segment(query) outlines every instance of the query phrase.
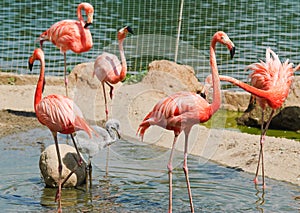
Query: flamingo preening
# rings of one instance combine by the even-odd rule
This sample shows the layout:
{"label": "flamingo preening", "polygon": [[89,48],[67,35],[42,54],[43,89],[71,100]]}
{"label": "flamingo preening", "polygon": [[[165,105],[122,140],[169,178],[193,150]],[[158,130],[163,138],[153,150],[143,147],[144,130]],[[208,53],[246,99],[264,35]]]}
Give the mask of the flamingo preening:
{"label": "flamingo preening", "polygon": [[68,134],[71,136],[73,142],[80,160],[79,159],[78,165],[80,166],[82,162],[81,155],[80,155],[74,138],[72,134],[73,133],[78,130],[83,130],[91,137],[93,132],[95,132],[88,124],[85,120],[78,106],[68,97],[56,94],[49,95],[43,98],[42,97],[42,93],[44,88],[45,78],[44,80],[45,65],[44,54],[41,48],[36,48],[29,60],[29,67],[31,71],[35,60],[39,60],[41,65],[40,69],[40,73],[35,93],[34,104],[34,108],[38,121],[42,124],[48,127],[52,134],[55,142],[58,160],[58,165],[59,178],[57,183],[58,187],[55,199],[58,203],[58,212],[61,212],[61,189],[64,182],[75,172],[76,168],[63,180],[62,177],[62,161],[58,144],[57,133]]}
{"label": "flamingo preening", "polygon": [[115,84],[119,82],[124,80],[126,77],[127,69],[127,65],[123,47],[123,42],[126,37],[128,33],[128,32],[133,34],[133,33],[132,29],[128,26],[124,27],[118,31],[117,36],[118,39],[121,62],[120,61],[117,56],[109,53],[104,52],[96,58],[94,65],[94,69],[93,76],[96,75],[96,76],[101,83],[102,85],[103,92],[105,104],[105,106],[106,122],[108,119],[108,110],[106,94],[105,89],[105,82],[110,88],[110,97],[112,100],[113,94],[113,86],[110,84]]}
{"label": "flamingo preening", "polygon": [[[81,53],[89,51],[93,45],[92,37],[88,26],[92,24],[93,20],[93,16],[94,10],[92,5],[88,3],[80,3],[77,8],[77,14],[78,20],[64,20],[57,22],[39,36],[38,40],[40,41],[40,47],[42,48],[44,41],[50,41],[59,48],[64,55],[64,77],[66,92],[67,97],[68,95],[68,82],[66,74],[66,51],[70,50],[76,53]],[[81,9],[85,10],[87,17],[87,21],[85,22],[82,15]]]}
{"label": "flamingo preening", "polygon": [[226,46],[230,51],[231,57],[233,57],[235,52],[235,47],[233,43],[229,38],[226,33],[219,31],[214,34],[211,41],[210,50],[210,63],[212,72],[213,90],[213,100],[210,105],[203,97],[195,93],[189,92],[179,92],[169,96],[159,101],[144,119],[142,123],[140,124],[137,132],[141,137],[143,139],[145,132],[151,125],[157,125],[168,130],[172,130],[174,133],[174,138],[170,156],[167,167],[168,168],[169,182],[169,212],[172,212],[172,162],[175,145],[179,134],[183,131],[185,135],[185,143],[184,154],[183,169],[185,174],[189,197],[191,212],[194,212],[194,208],[192,198],[188,173],[187,159],[188,153],[188,139],[190,131],[193,125],[205,122],[210,119],[213,114],[218,110],[221,104],[221,100],[220,83],[215,52],[216,43],[220,43]]}
{"label": "flamingo preening", "polygon": [[[280,108],[283,104],[288,96],[294,75],[295,71],[300,69],[300,65],[294,68],[293,67],[293,63],[290,63],[288,59],[282,64],[277,54],[268,47],[266,50],[266,62],[261,61],[256,63],[251,64],[245,68],[248,70],[254,70],[250,75],[251,81],[251,85],[247,84],[236,79],[228,76],[224,76],[220,75],[220,80],[230,82],[235,85],[238,86],[256,96],[256,99],[262,110],[262,118],[261,129],[260,146],[259,157],[255,176],[254,181],[255,184],[258,184],[258,175],[260,163],[261,161],[262,169],[262,184],[264,189],[266,186],[265,182],[264,165],[264,156],[263,147],[267,130],[274,114],[275,110]],[[267,107],[270,107],[272,110],[268,119],[264,126],[264,112]],[[206,81],[210,81],[209,76]]]}

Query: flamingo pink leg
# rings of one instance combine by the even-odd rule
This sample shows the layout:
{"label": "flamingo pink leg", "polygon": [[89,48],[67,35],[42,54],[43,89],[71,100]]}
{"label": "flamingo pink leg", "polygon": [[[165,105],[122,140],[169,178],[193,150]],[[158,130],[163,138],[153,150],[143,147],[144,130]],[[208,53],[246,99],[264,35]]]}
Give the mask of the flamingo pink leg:
{"label": "flamingo pink leg", "polygon": [[66,52],[64,52],[64,82],[66,91],[66,95],[68,98],[68,81],[66,67]]}
{"label": "flamingo pink leg", "polygon": [[188,171],[187,159],[188,153],[188,138],[190,130],[185,130],[185,145],[184,156],[183,169],[185,174],[186,180],[188,191],[188,192],[190,203],[191,212],[194,213],[194,208],[192,198],[192,193],[191,191],[189,178]]}
{"label": "flamingo pink leg", "polygon": [[174,140],[172,145],[171,152],[169,160],[167,167],[168,168],[169,182],[169,211],[167,212],[171,213],[172,211],[172,172],[173,168],[172,165],[173,154],[174,156],[175,145],[178,137],[178,133],[177,135],[175,134]]}
{"label": "flamingo pink leg", "polygon": [[62,162],[60,154],[58,142],[57,137],[57,132],[52,132],[54,138],[56,149],[58,160],[58,165],[59,179],[57,185],[58,183],[58,187],[55,198],[55,202],[58,202],[58,210],[56,211],[61,212],[61,196],[62,180]]}
{"label": "flamingo pink leg", "polygon": [[258,172],[260,164],[260,160],[261,158],[262,168],[262,182],[263,188],[266,188],[265,180],[264,169],[264,159],[263,146],[265,138],[266,133],[268,129],[270,123],[272,119],[273,115],[275,111],[273,109],[268,120],[267,121],[265,128],[263,128],[264,118],[264,109],[262,112],[262,119],[261,130],[260,145],[260,149],[258,163],[254,180],[255,185],[256,184],[258,184]]}
{"label": "flamingo pink leg", "polygon": [[108,110],[107,101],[105,87],[104,82],[102,82],[103,93],[104,97],[105,105],[106,121],[108,120]]}

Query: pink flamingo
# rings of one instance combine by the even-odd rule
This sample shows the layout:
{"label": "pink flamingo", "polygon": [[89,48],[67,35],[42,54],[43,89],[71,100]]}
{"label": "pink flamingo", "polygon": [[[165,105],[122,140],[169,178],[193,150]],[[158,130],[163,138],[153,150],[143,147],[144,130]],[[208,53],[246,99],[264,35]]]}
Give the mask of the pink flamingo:
{"label": "pink flamingo", "polygon": [[[258,163],[254,180],[254,184],[258,184],[258,173],[261,160],[262,168],[262,180],[263,188],[267,187],[265,183],[264,165],[263,144],[264,144],[265,136],[272,118],[276,109],[279,109],[287,98],[293,78],[294,72],[300,68],[300,64],[295,68],[293,68],[293,64],[289,62],[288,58],[283,64],[279,59],[278,55],[273,52],[270,48],[266,48],[266,62],[260,61],[260,63],[254,63],[246,67],[246,70],[253,70],[253,74],[250,74],[251,82],[252,86],[233,78],[228,76],[224,76],[220,75],[220,80],[230,82],[235,85],[238,86],[256,96],[256,100],[257,100],[262,110],[262,121],[261,128],[260,147]],[[266,107],[270,107],[272,110],[270,115],[264,127],[264,112]],[[208,83],[210,80],[210,76],[206,80]]]}
{"label": "pink flamingo", "polygon": [[123,42],[128,32],[133,34],[133,33],[132,29],[128,26],[124,27],[118,31],[117,37],[118,39],[121,62],[119,60],[117,56],[109,53],[104,52],[104,53],[98,56],[94,64],[94,69],[93,76],[96,76],[98,78],[102,85],[105,104],[106,122],[108,119],[108,111],[106,94],[105,89],[105,82],[110,88],[110,97],[112,100],[113,94],[113,86],[110,84],[115,84],[125,79],[127,71],[127,65],[124,53],[123,46]]}
{"label": "pink flamingo", "polygon": [[76,104],[69,98],[61,95],[53,94],[42,98],[42,94],[45,80],[44,77],[45,63],[43,50],[37,47],[29,59],[29,67],[32,71],[32,67],[35,60],[39,60],[41,64],[40,73],[35,93],[34,105],[34,109],[36,113],[37,118],[40,123],[48,127],[52,133],[56,147],[57,154],[59,166],[58,165],[59,176],[58,185],[58,189],[56,194],[55,201],[58,201],[58,212],[61,212],[61,190],[62,186],[67,179],[74,173],[76,169],[69,174],[63,181],[62,179],[62,162],[59,149],[57,136],[57,132],[64,134],[70,134],[78,155],[80,158],[78,165],[80,166],[82,162],[81,158],[79,153],[72,133],[78,130],[84,130],[91,138],[91,131],[95,132],[88,124],[83,117],[82,113]]}
{"label": "pink flamingo", "polygon": [[185,135],[185,143],[183,169],[185,174],[189,197],[191,212],[194,212],[191,189],[188,174],[187,157],[188,153],[188,139],[190,131],[193,125],[204,122],[210,119],[213,114],[219,109],[221,103],[220,84],[218,73],[215,51],[216,43],[218,42],[226,46],[230,51],[232,57],[234,56],[235,50],[234,44],[224,32],[220,31],[215,33],[212,39],[210,49],[210,63],[212,71],[213,87],[213,102],[210,104],[198,94],[190,92],[179,92],[172,95],[161,100],[156,104],[151,112],[147,115],[139,126],[137,133],[143,138],[145,132],[149,127],[151,125],[157,125],[168,130],[172,130],[174,133],[174,138],[170,156],[167,168],[168,168],[169,180],[169,212],[172,212],[172,159],[175,145],[179,134],[183,131]]}
{"label": "pink flamingo", "polygon": [[[93,16],[94,10],[92,5],[88,3],[80,3],[77,8],[77,14],[78,20],[63,20],[58,22],[54,24],[48,29],[39,36],[38,40],[40,41],[40,45],[41,49],[44,41],[50,41],[59,48],[64,55],[64,78],[66,90],[66,94],[68,97],[68,87],[67,89],[68,81],[66,75],[66,51],[70,50],[76,53],[81,53],[89,51],[93,45],[92,37],[88,26],[92,24],[93,20]],[[86,24],[84,21],[81,11],[83,8],[86,12],[87,18]]]}

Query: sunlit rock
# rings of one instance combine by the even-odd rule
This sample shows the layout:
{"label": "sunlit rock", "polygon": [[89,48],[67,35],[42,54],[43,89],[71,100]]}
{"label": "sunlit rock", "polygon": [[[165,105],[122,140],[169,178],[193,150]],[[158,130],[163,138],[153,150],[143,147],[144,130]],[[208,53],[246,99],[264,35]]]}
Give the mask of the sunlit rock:
{"label": "sunlit rock", "polygon": [[[46,186],[51,187],[57,187],[57,183],[59,178],[58,167],[58,161],[56,149],[54,143],[45,149],[41,154],[39,164],[40,170]],[[79,158],[74,147],[66,144],[59,144],[60,153],[63,165],[62,170],[62,179],[65,179],[70,173],[77,165]],[[81,185],[85,182],[86,176],[86,165],[83,161],[81,167],[77,167],[76,171],[72,175],[64,185],[63,187],[72,187]]]}

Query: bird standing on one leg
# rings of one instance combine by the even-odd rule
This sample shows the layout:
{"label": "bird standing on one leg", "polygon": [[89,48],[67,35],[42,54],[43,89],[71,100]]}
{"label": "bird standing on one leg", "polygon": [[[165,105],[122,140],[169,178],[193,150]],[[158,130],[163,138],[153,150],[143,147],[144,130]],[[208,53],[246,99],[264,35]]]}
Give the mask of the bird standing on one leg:
{"label": "bird standing on one leg", "polygon": [[53,94],[42,98],[42,93],[44,88],[45,78],[44,80],[45,65],[44,54],[41,48],[36,48],[29,60],[29,67],[32,71],[32,67],[35,60],[39,60],[41,64],[39,77],[35,93],[34,104],[34,108],[36,116],[40,123],[48,127],[52,133],[56,147],[57,155],[59,163],[58,164],[59,179],[57,184],[58,188],[55,199],[58,203],[58,212],[61,212],[61,189],[64,182],[75,172],[76,168],[63,180],[62,177],[62,161],[58,144],[57,133],[59,132],[63,134],[70,134],[71,137],[78,155],[80,159],[78,163],[79,167],[82,163],[82,159],[77,147],[76,143],[72,134],[76,131],[80,130],[84,130],[91,137],[93,130],[88,124],[85,120],[78,106],[69,98],[61,95]]}
{"label": "bird standing on one leg", "polygon": [[[262,110],[262,119],[261,128],[260,147],[259,156],[254,182],[256,185],[258,182],[258,174],[260,163],[262,164],[262,184],[264,189],[266,186],[265,182],[264,165],[264,156],[263,147],[266,133],[276,109],[280,108],[288,96],[292,81],[294,76],[294,72],[300,69],[300,65],[293,69],[293,64],[288,62],[290,61],[288,59],[282,64],[277,54],[275,54],[270,48],[266,48],[266,62],[261,61],[258,63],[254,63],[246,67],[246,70],[253,70],[253,73],[250,74],[251,82],[252,86],[233,78],[228,76],[224,76],[220,75],[220,80],[230,82],[235,85],[238,86],[256,96],[256,100],[259,104]],[[264,112],[267,107],[270,107],[272,110],[270,115],[264,126]]]}
{"label": "bird standing on one leg", "polygon": [[[63,20],[58,22],[54,24],[48,29],[40,35],[39,39],[41,49],[44,41],[50,41],[59,48],[64,55],[64,77],[66,92],[66,96],[68,96],[68,83],[66,71],[66,51],[70,50],[76,53],[81,53],[89,51],[93,45],[92,37],[88,26],[92,24],[93,20],[93,16],[94,10],[92,5],[88,3],[80,3],[77,8],[77,14],[78,20]],[[81,9],[84,9],[86,13],[87,21],[85,22],[82,15]]]}
{"label": "bird standing on one leg", "polygon": [[107,84],[110,88],[110,97],[112,100],[113,96],[113,86],[110,84],[115,84],[119,82],[124,80],[126,77],[127,69],[127,65],[124,52],[123,46],[123,42],[126,37],[128,33],[128,32],[133,34],[133,33],[132,29],[128,26],[124,27],[118,31],[117,37],[118,39],[121,62],[120,61],[117,56],[112,54],[108,53],[105,52],[98,56],[94,64],[94,69],[93,76],[97,75],[96,76],[101,83],[102,85],[103,92],[105,104],[105,106],[106,122],[108,119],[108,110],[106,94],[105,89],[105,84]]}
{"label": "bird standing on one leg", "polygon": [[[117,56],[109,53],[104,52],[96,58],[94,65],[94,69],[93,76],[97,75],[96,76],[102,85],[104,100],[105,104],[105,108],[106,122],[108,119],[109,115],[106,95],[105,86],[106,83],[110,88],[109,92],[111,100],[113,97],[113,89],[114,89],[112,85],[124,80],[126,77],[127,69],[127,65],[123,47],[123,43],[128,33],[133,34],[133,30],[127,25],[118,31],[117,36],[121,61],[121,63]],[[108,176],[109,149],[109,146],[107,150],[106,171],[106,176]]]}
{"label": "bird standing on one leg", "polygon": [[211,40],[210,53],[210,63],[212,72],[213,88],[213,100],[210,105],[203,97],[195,93],[189,92],[179,92],[169,96],[161,100],[156,104],[151,112],[147,115],[139,126],[138,132],[142,139],[143,139],[145,131],[152,125],[157,125],[168,130],[172,130],[174,133],[174,138],[168,165],[167,165],[169,177],[169,212],[172,212],[172,161],[176,142],[179,134],[183,131],[185,135],[185,143],[184,154],[183,169],[185,174],[189,197],[191,212],[194,212],[194,208],[192,198],[188,173],[187,159],[188,151],[188,139],[190,131],[193,125],[205,122],[210,119],[213,114],[219,109],[221,102],[220,82],[218,72],[215,51],[216,43],[218,42],[226,46],[230,51],[231,57],[233,57],[235,52],[235,48],[233,43],[225,33],[221,31],[215,33]]}

